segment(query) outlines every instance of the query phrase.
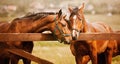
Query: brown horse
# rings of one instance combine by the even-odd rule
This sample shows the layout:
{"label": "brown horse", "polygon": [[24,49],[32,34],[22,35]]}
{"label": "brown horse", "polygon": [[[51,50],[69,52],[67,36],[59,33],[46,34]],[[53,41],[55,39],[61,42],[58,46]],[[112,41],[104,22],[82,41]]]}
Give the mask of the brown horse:
{"label": "brown horse", "polygon": [[[62,43],[63,40],[65,43],[70,43],[68,42],[72,39],[70,35],[69,37],[68,34],[70,34],[70,30],[69,30],[67,22],[66,23],[65,18],[62,14],[62,12],[60,9],[59,13],[40,13],[24,16],[26,17],[18,18],[14,19],[11,23],[1,23],[0,26],[1,31],[0,32],[3,33],[35,33],[39,32],[40,33],[46,30],[50,30],[59,41],[60,39]],[[22,42],[24,41],[20,42],[19,41],[17,42],[2,42],[0,43],[2,47],[0,50],[0,51],[4,53],[0,53],[0,63],[5,64],[9,64],[9,60],[11,63],[12,64],[17,64],[19,60],[19,59],[23,59],[24,64],[30,64],[31,61],[28,59],[12,54],[5,51],[4,50],[5,48],[14,47],[25,50],[26,51],[30,53],[32,52],[33,47],[33,43],[32,41],[28,42],[29,41]],[[67,34],[67,38],[66,36]]]}
{"label": "brown horse", "polygon": [[[116,55],[120,55],[120,46],[119,48],[120,44],[120,40],[117,40],[117,41],[114,48],[118,48],[116,49],[118,50],[115,49],[113,52],[113,57],[118,56]],[[106,59],[105,57],[104,57],[106,53],[104,53],[99,55],[101,56],[98,58],[100,63],[102,64],[107,64],[107,61],[105,60],[106,61],[100,59]],[[120,31],[113,31],[116,33],[120,33]],[[85,61],[88,62],[90,60]],[[105,63],[103,63],[103,62],[104,62]]]}
{"label": "brown horse", "polygon": [[111,28],[112,27],[110,27],[107,25],[103,23],[99,22],[91,23],[86,21],[84,15],[83,11],[84,7],[84,4],[82,4],[81,8],[75,7],[77,8],[71,9],[73,8],[69,8],[70,14],[71,12],[69,19],[70,19],[70,23],[72,30],[72,35],[73,41],[71,41],[71,43],[70,47],[71,51],[75,57],[76,61],[77,64],[84,64],[84,59],[88,59],[89,61],[89,56],[92,61],[92,64],[96,64],[100,63],[97,61],[100,60],[96,57],[100,56],[98,55],[104,53],[105,51],[105,55],[107,63],[107,64],[111,64],[113,50],[116,50],[116,46],[115,48],[116,44],[115,46],[116,41],[106,40],[90,40],[84,41],[86,40],[81,41],[77,40],[80,35],[80,33],[106,33],[104,32],[108,33],[113,32]]}

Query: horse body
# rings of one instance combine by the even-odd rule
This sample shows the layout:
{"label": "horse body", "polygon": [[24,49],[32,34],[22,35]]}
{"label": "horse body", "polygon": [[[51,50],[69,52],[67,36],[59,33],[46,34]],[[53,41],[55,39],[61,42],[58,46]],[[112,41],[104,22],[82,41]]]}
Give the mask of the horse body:
{"label": "horse body", "polygon": [[[87,31],[84,33],[106,33],[104,32],[108,33],[113,32],[110,27],[103,23],[96,22],[94,23],[90,23],[86,22],[87,24],[86,23],[87,27],[86,25]],[[96,44],[97,42],[96,48],[97,46],[97,53],[100,54],[98,53],[103,53],[106,49],[108,45],[109,41],[110,40],[95,40]],[[87,41],[87,43],[91,43],[89,45],[94,42],[90,40],[91,41]]]}
{"label": "horse body", "polygon": [[[69,9],[71,13],[70,18],[70,20],[72,24],[71,25],[72,30],[73,28],[72,33],[73,40],[74,40],[76,41],[71,41],[71,46],[70,44],[71,51],[75,57],[76,59],[76,63],[79,64],[84,64],[84,63],[83,59],[87,58],[89,60],[89,56],[90,58],[92,60],[92,64],[97,64],[100,62],[96,60],[98,60],[99,53],[100,54],[105,52],[105,56],[107,61],[107,64],[111,64],[113,50],[114,50],[118,49],[115,47],[116,41],[112,40],[94,40],[80,41],[76,40],[78,36],[80,36],[79,32],[80,33],[108,33],[113,32],[111,28],[112,27],[110,27],[107,25],[103,23],[90,23],[85,20],[83,12],[84,5],[84,3],[80,9],[78,8],[73,9],[73,11],[70,7]],[[86,55],[90,55],[88,56]],[[85,63],[87,63],[86,61]]]}
{"label": "horse body", "polygon": [[[41,32],[47,30],[49,30],[53,32],[53,33],[56,37],[57,38],[61,40],[66,42],[67,43],[70,39],[71,41],[71,37],[70,36],[66,37],[62,35],[65,34],[70,34],[70,32],[68,28],[67,24],[62,15],[62,13],[60,10],[58,14],[44,14],[46,15],[42,14],[43,15],[37,14],[28,16],[22,17],[24,18],[19,18],[15,19],[10,23],[8,28],[4,30],[5,32],[2,31],[2,33],[32,33]],[[8,44],[7,48],[11,47],[15,48],[13,47],[17,48],[22,49],[30,53],[32,52],[33,46],[33,42],[31,41],[24,41],[26,42],[22,41],[23,42],[17,41],[19,42],[2,42],[5,43],[7,46]],[[22,58],[24,63],[25,64],[30,64],[31,61],[30,60],[16,55],[8,53],[9,52],[3,52],[8,56],[3,56],[0,54],[1,57],[4,57],[2,58],[0,58],[1,60],[0,62],[3,62],[3,64],[6,64],[4,61],[7,57],[8,59],[9,57],[8,62],[7,64],[9,64],[9,61],[11,61],[11,64],[17,64],[19,59],[21,59]],[[62,25],[66,24],[65,25],[65,26]],[[57,26],[58,28],[55,27]]]}
{"label": "horse body", "polygon": [[[116,43],[112,46],[110,47],[113,47],[113,52],[112,50],[113,55],[112,56],[114,57],[118,55],[120,55],[120,46],[119,48],[120,44],[120,40],[114,40]],[[100,60],[100,59],[104,59],[105,57],[104,57],[106,53],[105,53],[101,55],[102,57],[97,58],[101,61],[98,61],[101,62],[103,64],[107,64],[108,61],[106,61],[106,58],[104,62],[104,60]],[[119,33],[119,31],[114,31],[117,33]],[[111,43],[112,43],[112,42],[111,41]],[[99,63],[99,64],[100,64],[101,63]]]}
{"label": "horse body", "polygon": [[10,23],[6,22],[0,22],[0,33],[6,33],[10,25]]}

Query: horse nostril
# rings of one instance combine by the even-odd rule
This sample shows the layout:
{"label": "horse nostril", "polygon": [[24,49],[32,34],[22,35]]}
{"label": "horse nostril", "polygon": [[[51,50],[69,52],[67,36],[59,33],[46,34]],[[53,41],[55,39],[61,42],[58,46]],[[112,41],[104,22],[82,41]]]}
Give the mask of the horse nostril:
{"label": "horse nostril", "polygon": [[64,41],[64,44],[70,44],[70,41]]}
{"label": "horse nostril", "polygon": [[76,37],[72,37],[73,40],[76,40]]}

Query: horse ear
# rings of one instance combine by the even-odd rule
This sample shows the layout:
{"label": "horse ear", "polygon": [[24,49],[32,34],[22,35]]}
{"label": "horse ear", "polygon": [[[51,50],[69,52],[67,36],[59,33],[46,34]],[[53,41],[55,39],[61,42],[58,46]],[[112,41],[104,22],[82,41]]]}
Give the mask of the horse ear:
{"label": "horse ear", "polygon": [[64,15],[63,18],[66,18],[67,15]]}
{"label": "horse ear", "polygon": [[72,12],[73,11],[71,7],[69,5],[68,9],[70,12],[71,14]]}
{"label": "horse ear", "polygon": [[84,9],[84,3],[82,3],[81,7],[80,5],[79,11],[83,11]]}
{"label": "horse ear", "polygon": [[59,19],[60,18],[62,14],[62,10],[60,8],[58,15]]}

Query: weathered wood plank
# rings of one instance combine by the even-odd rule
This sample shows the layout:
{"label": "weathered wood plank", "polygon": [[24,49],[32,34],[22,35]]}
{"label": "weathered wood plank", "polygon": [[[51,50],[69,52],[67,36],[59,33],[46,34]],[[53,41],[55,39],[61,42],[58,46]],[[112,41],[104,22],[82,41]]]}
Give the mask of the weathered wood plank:
{"label": "weathered wood plank", "polygon": [[78,39],[81,40],[119,40],[120,38],[120,33],[81,33]]}
{"label": "weathered wood plank", "polygon": [[47,34],[33,33],[0,33],[0,41],[47,41],[45,40],[49,41],[53,41],[56,40],[53,36],[52,34]]}
{"label": "weathered wood plank", "polygon": [[31,60],[32,61],[37,62],[39,64],[54,64],[52,62],[39,58],[23,50],[15,48],[10,48],[5,50],[7,51],[14,54],[24,57]]}
{"label": "weathered wood plank", "polygon": [[[52,34],[47,34],[33,33],[0,33],[0,41],[55,41],[56,40],[53,36]],[[119,40],[120,38],[120,33],[80,33],[79,40]]]}

